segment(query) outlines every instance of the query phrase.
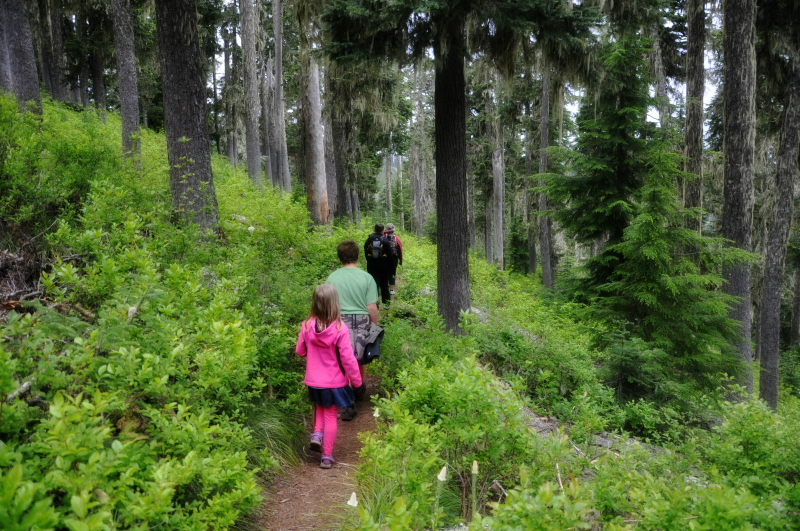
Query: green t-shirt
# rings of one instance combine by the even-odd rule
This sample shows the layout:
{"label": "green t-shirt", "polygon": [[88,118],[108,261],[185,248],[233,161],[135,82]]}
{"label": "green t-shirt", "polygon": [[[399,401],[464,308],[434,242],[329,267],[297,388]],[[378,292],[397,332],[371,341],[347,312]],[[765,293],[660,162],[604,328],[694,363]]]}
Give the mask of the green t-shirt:
{"label": "green t-shirt", "polygon": [[325,283],[335,287],[339,295],[342,315],[361,314],[368,314],[367,305],[378,302],[378,292],[376,283],[370,274],[360,269],[343,267],[330,274]]}

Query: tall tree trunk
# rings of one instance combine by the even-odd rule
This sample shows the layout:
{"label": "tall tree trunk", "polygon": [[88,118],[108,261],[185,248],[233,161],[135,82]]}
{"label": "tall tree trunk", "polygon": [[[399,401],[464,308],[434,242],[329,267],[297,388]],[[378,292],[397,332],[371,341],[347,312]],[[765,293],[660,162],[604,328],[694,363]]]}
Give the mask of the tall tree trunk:
{"label": "tall tree trunk", "polygon": [[387,147],[384,159],[386,195],[387,219],[391,219],[393,210],[392,199],[392,180],[391,176],[392,156]]}
{"label": "tall tree trunk", "polygon": [[493,255],[494,261],[504,270],[504,204],[505,206],[504,181],[503,156],[502,146],[498,146],[492,154],[493,196],[493,240],[494,248]]}
{"label": "tall tree trunk", "polygon": [[5,30],[13,89],[20,111],[25,111],[29,102],[33,104],[33,113],[42,114],[42,106],[33,41],[26,1],[22,0],[2,0],[5,6]]}
{"label": "tall tree trunk", "polygon": [[64,70],[65,64],[63,42],[63,27],[62,4],[61,0],[50,0],[49,18],[52,41],[53,64],[50,72],[54,100],[63,101],[67,101],[69,97],[68,93],[68,89],[64,81]]}
{"label": "tall tree trunk", "polygon": [[[221,154],[219,122],[219,102],[217,76],[217,66],[216,53],[212,57],[212,107],[214,122],[214,136],[217,154]],[[214,38],[216,41],[216,30]]]}
{"label": "tall tree trunk", "polygon": [[[531,276],[535,275],[538,263],[535,243],[537,238],[536,238],[533,220],[533,207],[535,196],[530,191],[530,180],[526,178],[523,198],[525,217],[525,222],[527,229],[528,259],[528,269]],[[530,131],[532,120],[530,105],[529,102],[526,106],[526,113],[529,119],[529,122],[525,129],[525,173],[526,177],[532,176],[532,144],[530,136]]]}
{"label": "tall tree trunk", "polygon": [[305,154],[304,161],[305,167],[308,211],[312,221],[317,225],[324,225],[328,223],[330,211],[328,204],[327,187],[325,167],[325,159],[324,140],[322,124],[319,78],[319,69],[316,61],[310,60],[307,84],[303,93],[302,112],[305,129]]}
{"label": "tall tree trunk", "polygon": [[[337,199],[335,206],[335,217],[342,219],[346,217],[352,222],[352,204],[347,186],[347,177],[348,173],[346,160],[347,154],[347,145],[346,122],[341,118],[338,113],[332,118],[332,134],[333,152],[338,201]],[[346,106],[348,102],[344,102]]]}
{"label": "tall tree trunk", "polygon": [[4,2],[0,4],[0,88],[8,92],[13,92],[13,84],[9,52],[7,21],[7,13],[8,5]]}
{"label": "tall tree trunk", "polygon": [[[51,73],[53,63],[52,48],[52,39],[49,24],[48,0],[37,0],[36,7],[38,15],[38,32],[40,36],[39,41],[39,51],[40,67],[45,91],[53,97],[53,89]],[[2,63],[2,58],[0,58],[0,66]]]}
{"label": "tall tree trunk", "polygon": [[[753,213],[753,189],[755,133],[755,55],[754,51],[755,31],[755,0],[726,0],[723,7],[723,47],[725,60],[723,88],[724,112],[724,198],[722,228],[722,236],[732,241],[736,247],[750,251]],[[751,269],[749,263],[726,268],[723,272],[726,283],[724,289],[729,294],[740,298],[732,309],[729,315],[740,324],[740,337],[736,346],[741,358],[746,363],[738,382],[751,394],[753,389],[752,372],[749,364],[752,359],[751,336]]]}
{"label": "tall tree trunk", "polygon": [[282,57],[283,51],[282,0],[273,0],[273,22],[275,45],[275,116],[274,120],[277,137],[277,147],[278,167],[282,190],[291,193],[291,178],[289,170],[285,125],[285,113],[284,102]]}
{"label": "tall tree trunk", "polygon": [[225,51],[224,55],[225,63],[225,88],[226,110],[226,124],[227,150],[230,165],[235,168],[238,166],[238,147],[237,124],[237,107],[235,95],[236,80],[234,60],[235,56],[236,36],[236,30],[234,26],[224,43]]}
{"label": "tall tree trunk", "polygon": [[76,18],[76,36],[80,44],[80,48],[79,65],[80,69],[79,88],[80,92],[81,106],[85,108],[89,107],[89,84],[88,80],[90,76],[90,69],[89,58],[87,53],[88,47],[88,27],[85,12],[85,6],[82,5]]}
{"label": "tall tree trunk", "polygon": [[[764,283],[760,316],[761,352],[760,397],[775,411],[778,406],[779,369],[780,312],[781,294],[783,281],[788,240],[793,217],[794,185],[798,175],[798,156],[800,149],[800,68],[799,59],[796,55],[792,60],[792,72],[784,99],[784,105],[780,144],[777,159],[777,203],[770,227],[764,274]],[[800,9],[795,6],[794,26],[800,25]]]}
{"label": "tall tree trunk", "polygon": [[400,220],[401,230],[404,231],[405,229],[405,213],[404,208],[405,200],[404,202],[403,177],[403,170],[402,155],[398,154],[397,158],[397,162],[398,174],[397,178],[399,186],[399,198]]}
{"label": "tall tree trunk", "polygon": [[425,118],[424,107],[422,101],[423,86],[425,85],[425,72],[420,61],[414,67],[414,83],[416,87],[416,114],[417,116],[415,148],[414,172],[415,200],[415,225],[417,238],[422,238],[424,225],[423,202],[424,173],[422,147],[424,143],[423,137],[425,133]]}
{"label": "tall tree trunk", "polygon": [[273,136],[270,107],[271,103],[271,79],[272,60],[271,55],[267,61],[264,61],[262,55],[261,72],[261,91],[260,95],[261,103],[262,153],[266,159],[265,164],[266,179],[275,187],[274,177],[272,169],[272,158],[273,160],[271,137]]}
{"label": "tall tree trunk", "polygon": [[467,193],[468,219],[468,242],[470,249],[474,249],[476,242],[475,204],[474,195],[474,178],[472,166],[470,160],[467,158],[466,167]]}
{"label": "tall tree trunk", "polygon": [[666,77],[664,69],[659,30],[659,25],[655,24],[651,31],[651,38],[653,41],[653,48],[652,59],[655,82],[655,86],[656,104],[659,111],[659,119],[662,130],[666,130],[669,124],[670,113],[669,111],[670,107],[666,87]]}
{"label": "tall tree trunk", "polygon": [[184,220],[199,225],[202,229],[214,231],[218,229],[217,203],[212,174],[208,133],[206,93],[197,20],[197,0],[159,0],[156,4],[156,14],[164,107],[164,122],[170,171],[170,185],[173,211]]}
{"label": "tall tree trunk", "polygon": [[95,106],[101,114],[102,119],[105,124],[106,121],[106,90],[104,80],[104,69],[103,60],[99,51],[95,49],[91,54],[92,74],[92,89]]}
{"label": "tall tree trunk", "polygon": [[794,274],[794,286],[791,321],[790,336],[790,346],[795,347],[800,345],[800,268],[796,268]]}
{"label": "tall tree trunk", "polygon": [[122,147],[124,155],[134,157],[138,160],[140,156],[139,127],[139,101],[132,21],[130,0],[112,0],[112,9],[114,29],[114,40],[119,89],[122,129]]}
{"label": "tall tree trunk", "polygon": [[485,236],[485,252],[487,262],[491,264],[494,263],[494,212],[494,193],[493,189],[486,194],[484,205],[485,221],[484,237]]}
{"label": "tall tree trunk", "polygon": [[[685,142],[686,148],[686,172],[697,176],[685,182],[685,207],[702,209],[703,172],[702,167],[703,145],[703,106],[705,79],[704,62],[705,34],[705,0],[687,0],[687,12],[688,22],[686,71],[687,69]],[[701,214],[687,218],[687,228],[701,233]]]}
{"label": "tall tree trunk", "polygon": [[263,188],[263,183],[261,165],[261,153],[258,117],[259,111],[258,80],[256,66],[255,23],[255,8],[252,0],[239,0],[241,18],[242,34],[243,69],[245,102],[245,131],[246,151],[248,174],[252,183],[258,188]]}
{"label": "tall tree trunk", "polygon": [[[445,22],[442,39],[434,44],[434,53],[436,69],[434,99],[436,119],[435,128],[437,240],[443,244],[437,246],[437,295],[438,308],[447,329],[456,330],[459,324],[460,312],[470,308],[469,266],[468,255],[468,237],[464,229],[467,223],[465,170],[466,148],[464,45],[464,21],[456,17]],[[442,41],[447,42],[447,48],[443,50]]]}
{"label": "tall tree trunk", "polygon": [[[547,173],[547,166],[548,162],[547,151],[549,144],[550,101],[551,85],[550,65],[546,61],[542,75],[542,87],[540,129],[540,145],[539,174]],[[554,282],[553,259],[553,244],[550,217],[542,214],[539,218],[539,236],[542,267],[542,278],[544,286],[549,289],[553,287]],[[544,212],[548,210],[548,196],[542,192],[539,196],[539,212]],[[539,179],[539,187],[544,186],[544,180]]]}
{"label": "tall tree trunk", "polygon": [[353,215],[357,228],[361,231],[361,221],[360,200],[355,186],[350,189],[351,194],[351,199]]}
{"label": "tall tree trunk", "polygon": [[337,208],[338,196],[338,182],[334,154],[334,150],[332,117],[329,111],[324,118],[324,139],[325,165],[326,183],[331,222]]}

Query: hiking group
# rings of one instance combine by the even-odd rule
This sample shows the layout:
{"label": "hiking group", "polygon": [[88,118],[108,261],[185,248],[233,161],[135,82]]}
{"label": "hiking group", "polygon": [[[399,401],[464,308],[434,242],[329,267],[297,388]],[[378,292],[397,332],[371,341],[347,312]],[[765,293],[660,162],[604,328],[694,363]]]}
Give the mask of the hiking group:
{"label": "hiking group", "polygon": [[367,272],[358,268],[359,246],[354,240],[343,241],[337,247],[337,255],[342,267],[329,275],[324,284],[317,286],[313,292],[310,317],[302,323],[295,354],[306,358],[306,370],[304,382],[308,389],[309,398],[314,405],[314,429],[310,441],[310,449],[321,453],[320,467],[331,468],[335,462],[332,453],[337,431],[337,415],[340,411],[342,420],[351,421],[357,414],[355,400],[361,401],[366,394],[365,366],[378,357],[383,331],[379,326],[379,289],[381,302],[386,304],[394,294],[397,266],[402,264],[402,245],[399,238],[394,232],[394,225],[390,223],[385,226],[377,223],[364,244]]}

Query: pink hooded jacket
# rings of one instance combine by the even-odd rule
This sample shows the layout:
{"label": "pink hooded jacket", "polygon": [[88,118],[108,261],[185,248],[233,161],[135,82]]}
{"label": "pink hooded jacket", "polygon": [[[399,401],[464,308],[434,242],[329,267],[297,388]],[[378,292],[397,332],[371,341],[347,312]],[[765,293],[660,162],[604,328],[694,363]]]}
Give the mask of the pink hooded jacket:
{"label": "pink hooded jacket", "polygon": [[[333,323],[320,333],[316,333],[315,318],[303,322],[296,349],[297,356],[307,357],[306,373],[304,383],[310,387],[335,389],[348,385],[348,378],[354,387],[362,386],[362,382],[357,361],[353,353],[349,335],[349,330],[345,324]],[[338,362],[336,352],[336,346],[338,346],[341,362],[347,376],[343,374]]]}

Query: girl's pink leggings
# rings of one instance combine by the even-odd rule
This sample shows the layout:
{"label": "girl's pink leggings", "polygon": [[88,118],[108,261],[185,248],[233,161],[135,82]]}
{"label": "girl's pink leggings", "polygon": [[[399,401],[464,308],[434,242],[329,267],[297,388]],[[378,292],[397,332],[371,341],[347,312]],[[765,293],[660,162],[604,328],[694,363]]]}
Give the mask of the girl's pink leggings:
{"label": "girl's pink leggings", "polygon": [[332,455],[332,451],[337,433],[337,415],[338,409],[336,405],[333,405],[329,408],[325,408],[317,403],[315,418],[315,427],[314,432],[323,432],[323,455]]}

